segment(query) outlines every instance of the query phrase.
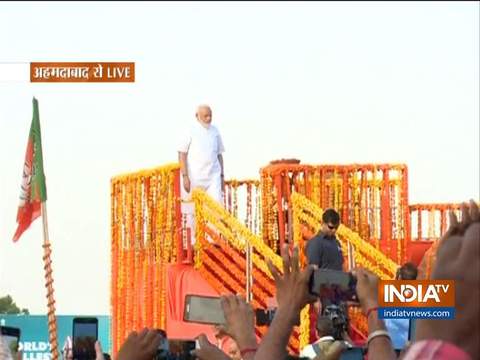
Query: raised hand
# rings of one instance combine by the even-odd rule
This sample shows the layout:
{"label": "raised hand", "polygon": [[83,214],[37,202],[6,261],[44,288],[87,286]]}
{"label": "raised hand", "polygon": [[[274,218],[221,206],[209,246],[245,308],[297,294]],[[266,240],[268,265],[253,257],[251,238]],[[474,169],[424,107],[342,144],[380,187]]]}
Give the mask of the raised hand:
{"label": "raised hand", "polygon": [[226,331],[236,342],[238,346],[241,350],[248,348],[256,348],[257,345],[255,333],[255,320],[253,308],[242,298],[239,296],[231,295],[229,296],[223,296],[221,299],[222,306],[227,324]]}
{"label": "raised hand", "polygon": [[447,341],[456,345],[470,354],[475,359],[480,352],[479,338],[480,334],[479,309],[480,305],[480,212],[478,206],[473,200],[468,204],[462,204],[462,219],[460,223],[454,213],[450,213],[450,227],[443,237],[438,249],[437,260],[432,273],[432,279],[455,280],[455,319],[449,320],[439,320],[423,319],[417,321],[416,340],[435,339]]}
{"label": "raised hand", "polygon": [[150,330],[145,328],[139,333],[135,332],[131,332],[126,340],[122,345],[117,355],[116,360],[152,360],[162,339],[162,335],[156,330]]}

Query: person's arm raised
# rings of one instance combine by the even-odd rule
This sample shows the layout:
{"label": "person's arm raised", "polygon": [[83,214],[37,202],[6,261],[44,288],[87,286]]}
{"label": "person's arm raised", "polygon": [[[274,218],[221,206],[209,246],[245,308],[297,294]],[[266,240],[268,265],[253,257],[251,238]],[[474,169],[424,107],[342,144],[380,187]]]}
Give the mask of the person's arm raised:
{"label": "person's arm raised", "polygon": [[284,358],[286,354],[286,347],[293,328],[295,325],[299,324],[300,316],[300,312],[304,306],[315,301],[317,298],[310,294],[308,288],[309,280],[313,270],[311,266],[301,271],[299,267],[299,256],[297,246],[294,249],[292,258],[288,252],[288,247],[284,246],[282,250],[283,266],[283,276],[279,271],[269,260],[268,265],[276,284],[276,296],[278,305],[278,309],[267,333],[260,345],[254,359],[269,360],[275,360]]}
{"label": "person's arm raised", "polygon": [[116,360],[152,360],[162,339],[161,334],[156,330],[150,330],[146,328],[139,333],[135,332],[131,332],[128,337],[122,345],[117,355]]}
{"label": "person's arm raised", "polygon": [[397,359],[389,336],[380,334],[388,334],[383,320],[378,318],[378,278],[376,275],[365,269],[355,269],[354,273],[357,279],[357,293],[363,312],[367,315],[369,337],[372,335],[379,334],[371,339],[371,340],[368,344],[368,360],[384,360]]}
{"label": "person's arm raised", "polygon": [[480,212],[476,203],[472,200],[469,204],[462,204],[462,218],[460,223],[453,212],[450,213],[450,226],[440,242],[437,254],[437,260],[432,273],[432,279],[455,281],[455,318],[439,320],[431,319],[418,319],[416,329],[416,341],[441,340],[447,345],[452,344],[469,354],[473,359],[478,358],[480,351],[480,324],[478,320],[480,315],[480,307],[479,303],[480,293]]}
{"label": "person's arm raised", "polygon": [[255,333],[255,323],[254,312],[250,304],[246,303],[246,301],[239,296],[232,295],[228,296],[223,296],[221,300],[222,306],[227,324],[226,329],[227,333],[234,339],[243,355],[242,360],[249,360],[254,358],[255,351],[257,348],[257,343]]}

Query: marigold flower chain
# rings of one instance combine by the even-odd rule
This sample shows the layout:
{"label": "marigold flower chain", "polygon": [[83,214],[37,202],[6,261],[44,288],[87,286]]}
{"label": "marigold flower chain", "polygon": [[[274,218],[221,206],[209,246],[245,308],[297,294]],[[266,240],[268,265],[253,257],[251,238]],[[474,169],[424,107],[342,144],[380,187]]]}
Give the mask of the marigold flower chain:
{"label": "marigold flower chain", "polygon": [[174,195],[174,179],[179,168],[177,163],[158,168],[145,170],[114,177],[111,181],[111,212],[112,216],[111,229],[112,239],[111,248],[112,270],[111,301],[113,342],[113,353],[116,354],[120,345],[130,331],[138,329],[146,324],[165,327],[165,286],[161,285],[164,280],[164,266],[176,258],[173,250],[174,234],[174,225],[176,195]]}

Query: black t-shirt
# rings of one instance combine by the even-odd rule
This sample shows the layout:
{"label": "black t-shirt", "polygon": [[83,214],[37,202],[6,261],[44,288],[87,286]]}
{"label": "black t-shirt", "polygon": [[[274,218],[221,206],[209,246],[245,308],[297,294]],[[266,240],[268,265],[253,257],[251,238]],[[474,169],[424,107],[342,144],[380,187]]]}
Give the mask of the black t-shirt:
{"label": "black t-shirt", "polygon": [[341,271],[343,270],[343,257],[339,241],[335,238],[327,238],[323,233],[319,233],[307,242],[306,251],[309,264],[316,265],[321,269],[327,269]]}

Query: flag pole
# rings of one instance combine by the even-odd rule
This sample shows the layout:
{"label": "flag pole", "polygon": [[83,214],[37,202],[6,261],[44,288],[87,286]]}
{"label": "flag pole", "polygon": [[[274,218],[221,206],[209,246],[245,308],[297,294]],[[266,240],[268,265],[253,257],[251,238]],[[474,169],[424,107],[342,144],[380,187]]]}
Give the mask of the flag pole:
{"label": "flag pole", "polygon": [[58,360],[59,355],[58,351],[57,326],[55,312],[55,304],[53,282],[52,268],[51,266],[52,262],[50,257],[51,251],[48,230],[48,226],[46,202],[44,200],[41,204],[41,211],[43,227],[43,232],[44,240],[43,244],[44,252],[43,257],[44,263],[45,277],[47,292],[48,320],[49,340],[51,348],[52,360]]}

